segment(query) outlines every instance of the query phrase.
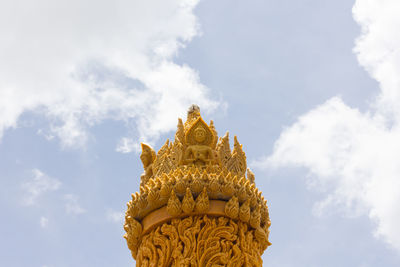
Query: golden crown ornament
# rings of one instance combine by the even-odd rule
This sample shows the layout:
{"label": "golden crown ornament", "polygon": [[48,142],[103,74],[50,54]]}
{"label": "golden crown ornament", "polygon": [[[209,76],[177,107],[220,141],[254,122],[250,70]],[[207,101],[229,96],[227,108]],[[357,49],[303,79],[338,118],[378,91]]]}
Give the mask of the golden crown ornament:
{"label": "golden crown ornament", "polygon": [[270,244],[268,240],[270,223],[267,203],[255,184],[254,174],[247,168],[246,157],[241,145],[235,135],[233,150],[230,148],[228,132],[223,138],[219,138],[212,120],[209,125],[201,118],[199,106],[193,105],[189,108],[185,124],[179,118],[174,143],[167,140],[157,153],[148,145],[142,143],[142,153],[140,157],[145,171],[141,176],[140,191],[135,193],[127,204],[124,228],[126,232],[124,236],[137,266],[262,266],[261,256]]}

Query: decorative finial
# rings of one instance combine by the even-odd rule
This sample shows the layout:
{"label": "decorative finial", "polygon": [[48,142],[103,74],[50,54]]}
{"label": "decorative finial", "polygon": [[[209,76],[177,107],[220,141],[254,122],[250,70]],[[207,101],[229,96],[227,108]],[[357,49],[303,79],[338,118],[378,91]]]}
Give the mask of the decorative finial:
{"label": "decorative finial", "polygon": [[192,104],[189,108],[187,112],[187,119],[185,123],[185,128],[190,128],[190,125],[200,117],[200,109],[198,105],[194,104]]}
{"label": "decorative finial", "polygon": [[198,105],[194,104],[193,104],[189,107],[188,112],[188,116],[190,113],[194,113],[195,112],[200,114],[200,107]]}

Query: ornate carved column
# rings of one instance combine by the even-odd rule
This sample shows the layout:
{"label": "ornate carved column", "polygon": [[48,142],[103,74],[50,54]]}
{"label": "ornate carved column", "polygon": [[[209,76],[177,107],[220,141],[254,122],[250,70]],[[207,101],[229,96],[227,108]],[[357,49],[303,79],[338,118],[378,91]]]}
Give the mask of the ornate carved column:
{"label": "ornate carved column", "polygon": [[233,150],[231,151],[228,132],[219,140],[212,120],[209,125],[201,119],[199,107],[193,105],[188,112],[187,120],[184,124],[180,118],[174,142],[167,141],[157,153],[148,145],[143,144],[141,158],[145,170],[141,178],[140,192],[132,195],[132,200],[127,203],[128,208],[126,212],[124,228],[126,232],[125,237],[137,266],[262,266],[261,256],[270,244],[268,240],[270,222],[267,204],[260,192],[255,185],[254,175],[247,167],[245,154],[235,136]]}

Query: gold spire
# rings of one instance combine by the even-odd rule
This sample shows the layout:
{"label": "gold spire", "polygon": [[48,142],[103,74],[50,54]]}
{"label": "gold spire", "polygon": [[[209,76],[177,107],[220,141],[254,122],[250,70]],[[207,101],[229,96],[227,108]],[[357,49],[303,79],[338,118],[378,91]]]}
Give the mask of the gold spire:
{"label": "gold spire", "polygon": [[[187,120],[184,124],[179,118],[174,143],[167,140],[157,153],[148,145],[142,144],[142,160],[144,171],[141,177],[140,193],[132,194],[132,199],[128,204],[125,220],[126,239],[133,258],[137,260],[137,266],[193,266],[224,265],[226,261],[232,266],[262,266],[261,254],[270,244],[268,240],[270,221],[266,202],[256,187],[254,174],[247,168],[246,157],[241,145],[235,136],[232,152],[229,143],[229,133],[219,139],[213,121],[209,125],[201,118],[199,106],[193,105],[188,110]],[[208,248],[203,247],[208,241],[215,245]],[[231,232],[229,226],[236,230]],[[215,232],[213,235],[205,234]]]}

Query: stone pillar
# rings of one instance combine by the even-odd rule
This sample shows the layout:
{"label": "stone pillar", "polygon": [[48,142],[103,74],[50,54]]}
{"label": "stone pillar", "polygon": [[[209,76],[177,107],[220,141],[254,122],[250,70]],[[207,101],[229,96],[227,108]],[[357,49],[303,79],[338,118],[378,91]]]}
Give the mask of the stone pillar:
{"label": "stone pillar", "polygon": [[126,212],[124,228],[126,232],[124,236],[137,266],[262,266],[261,256],[270,244],[268,240],[270,222],[267,204],[260,192],[255,185],[254,175],[247,167],[246,156],[235,136],[233,150],[231,151],[228,132],[219,140],[212,120],[209,125],[201,119],[199,107],[193,105],[188,112],[187,120],[184,124],[180,118],[174,142],[167,141],[157,153],[148,145],[142,144],[141,159],[145,170],[141,177],[140,193],[132,194],[132,200],[127,203],[128,208]]}

